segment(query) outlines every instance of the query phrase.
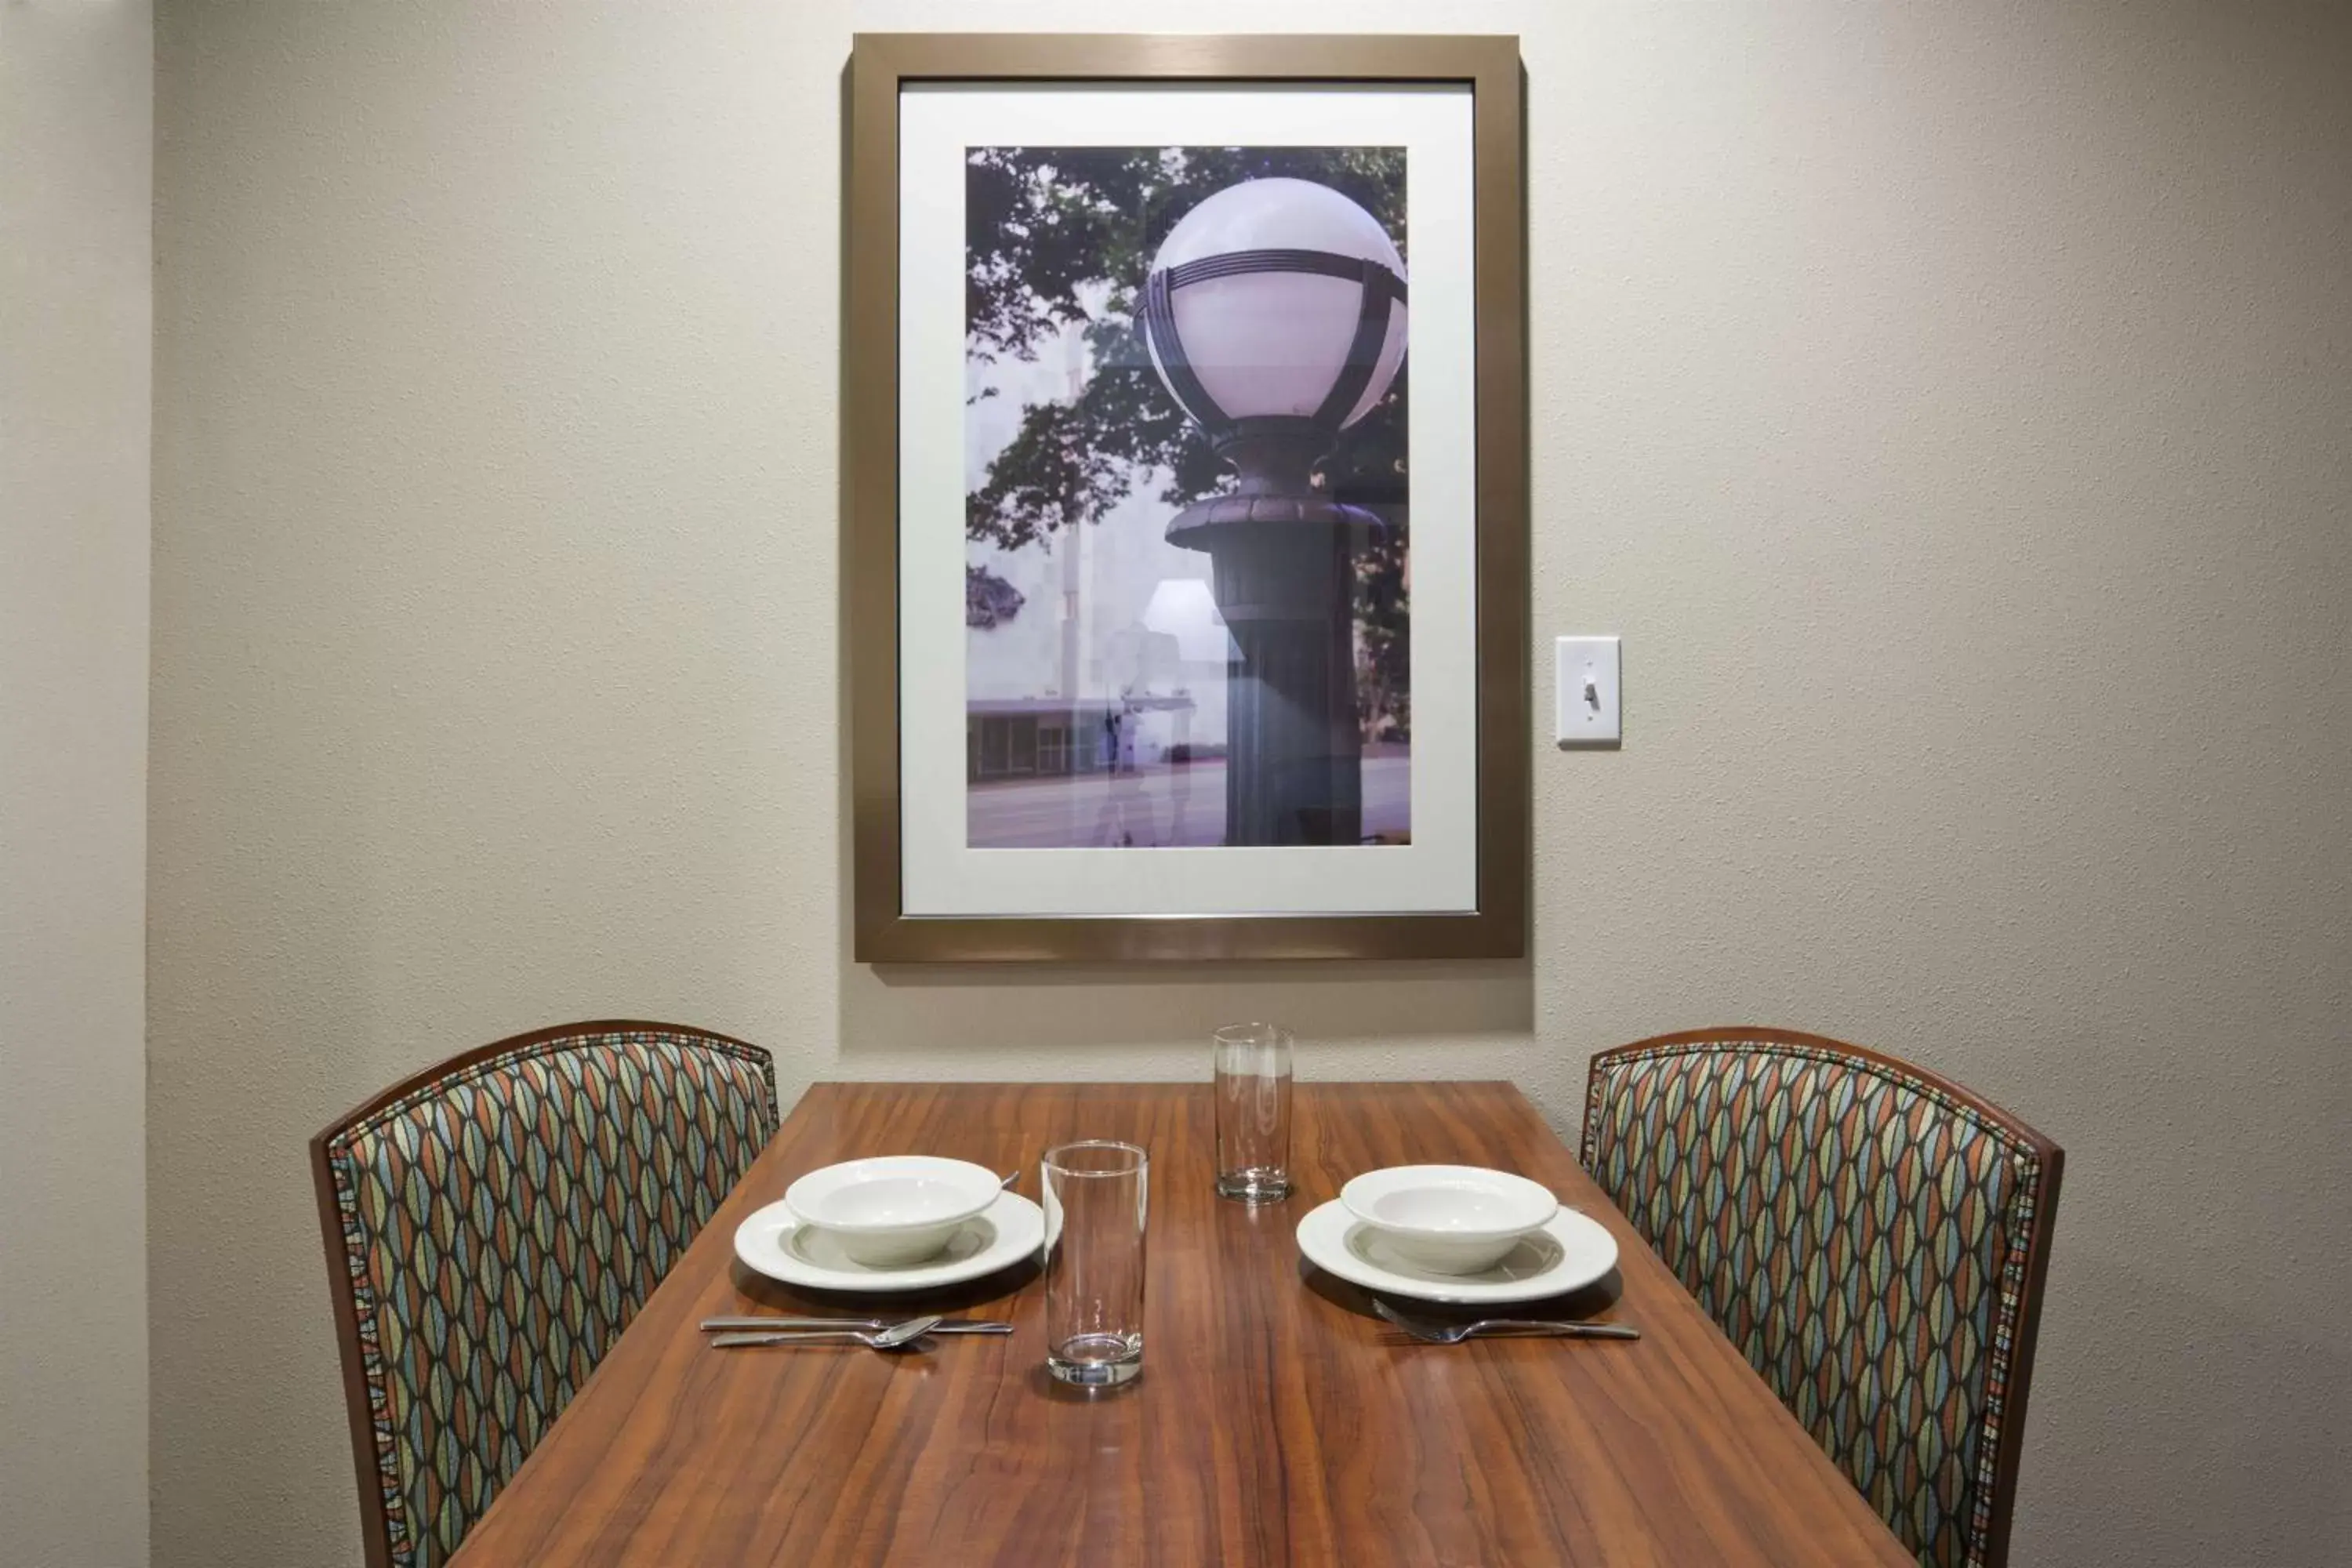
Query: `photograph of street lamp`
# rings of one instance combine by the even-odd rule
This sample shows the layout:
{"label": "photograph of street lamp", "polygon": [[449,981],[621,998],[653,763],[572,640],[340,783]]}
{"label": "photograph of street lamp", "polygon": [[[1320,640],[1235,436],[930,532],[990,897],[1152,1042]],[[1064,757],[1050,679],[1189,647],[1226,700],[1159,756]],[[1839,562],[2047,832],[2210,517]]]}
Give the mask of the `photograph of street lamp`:
{"label": "photograph of street lamp", "polygon": [[1381,147],[988,147],[968,149],[965,172],[966,833],[971,849],[1381,845],[1412,842],[1405,151]]}

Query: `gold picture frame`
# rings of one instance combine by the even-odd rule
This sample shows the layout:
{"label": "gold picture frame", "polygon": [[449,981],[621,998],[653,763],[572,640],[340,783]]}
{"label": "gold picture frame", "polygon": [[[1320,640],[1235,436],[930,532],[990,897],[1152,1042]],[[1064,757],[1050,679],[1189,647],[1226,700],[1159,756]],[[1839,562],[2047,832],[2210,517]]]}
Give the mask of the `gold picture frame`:
{"label": "gold picture frame", "polygon": [[[1154,36],[865,34],[856,37],[848,74],[845,231],[845,642],[850,661],[855,959],[864,963],[1504,958],[1526,950],[1528,872],[1528,463],[1522,79],[1517,39],[1509,37]],[[899,448],[900,100],[908,84],[983,84],[1468,85],[1473,100],[1475,431],[1475,907],[1460,912],[1045,915],[908,914],[902,895]]]}

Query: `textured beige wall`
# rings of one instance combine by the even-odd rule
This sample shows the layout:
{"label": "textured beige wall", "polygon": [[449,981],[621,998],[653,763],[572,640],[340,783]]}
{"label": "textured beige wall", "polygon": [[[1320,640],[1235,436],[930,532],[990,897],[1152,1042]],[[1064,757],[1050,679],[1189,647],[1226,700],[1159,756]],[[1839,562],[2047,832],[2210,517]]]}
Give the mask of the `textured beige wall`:
{"label": "textured beige wall", "polygon": [[14,1568],[129,1568],[146,1563],[148,1514],[144,1103],[145,867],[148,689],[152,20],[145,0],[0,2],[0,1559]]}
{"label": "textured beige wall", "polygon": [[[789,1087],[823,1076],[1192,1076],[1213,1022],[1265,1013],[1295,1024],[1315,1075],[1507,1075],[1567,1125],[1591,1050],[1661,1028],[1738,1018],[1817,1027],[1905,1052],[2014,1105],[2071,1150],[2021,1500],[2021,1563],[2313,1563],[2352,1548],[2348,1250],[2352,692],[2352,341],[2344,270],[2352,238],[2352,40],[2343,7],[1293,5],[1283,26],[1516,28],[1530,80],[1536,627],[1626,636],[1629,742],[1621,754],[1534,754],[1538,956],[1496,967],[880,975],[845,963],[836,531],[837,78],[852,26],[950,26],[957,6],[171,5],[162,20],[152,1004],[156,1539],[165,1565],[355,1561],[354,1515],[301,1139],[389,1079],[463,1046],[555,1019],[624,1013],[698,1021],[772,1045]],[[1071,3],[987,8],[1004,26],[1148,26],[1155,14]],[[1265,5],[1203,0],[1187,26],[1259,26]]]}

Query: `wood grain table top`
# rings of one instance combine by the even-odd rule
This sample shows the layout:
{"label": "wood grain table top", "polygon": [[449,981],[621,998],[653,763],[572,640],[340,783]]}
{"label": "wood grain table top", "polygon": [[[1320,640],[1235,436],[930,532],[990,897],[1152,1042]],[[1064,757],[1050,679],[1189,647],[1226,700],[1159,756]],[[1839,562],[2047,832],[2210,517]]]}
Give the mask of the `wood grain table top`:
{"label": "wood grain table top", "polygon": [[[1525,1565],[1909,1564],[1896,1540],[1584,1173],[1517,1089],[1499,1083],[1302,1084],[1296,1089],[1292,1198],[1252,1210],[1212,1192],[1213,1112],[1208,1085],[822,1085],[813,1089],[457,1553],[455,1568],[730,1565]],[[1042,1284],[1033,1265],[931,1297],[857,1303],[797,1291],[744,1270],[731,1253],[734,1228],[803,1171],[846,1157],[920,1151],[1026,1172],[1021,1189],[1036,1196],[1036,1158],[1051,1144],[1089,1136],[1140,1142],[1151,1158],[1145,1373],[1129,1388],[1091,1394],[1058,1385],[1043,1370]],[[1617,1276],[1558,1309],[1638,1323],[1642,1341],[1483,1341],[1453,1347],[1390,1344],[1364,1294],[1304,1262],[1292,1238],[1298,1219],[1361,1170],[1428,1161],[1522,1171],[1611,1228],[1622,1250]],[[695,1327],[705,1315],[769,1311],[895,1314],[900,1307],[1011,1318],[1013,1336],[940,1339],[927,1353],[885,1355],[859,1348],[711,1351]]]}

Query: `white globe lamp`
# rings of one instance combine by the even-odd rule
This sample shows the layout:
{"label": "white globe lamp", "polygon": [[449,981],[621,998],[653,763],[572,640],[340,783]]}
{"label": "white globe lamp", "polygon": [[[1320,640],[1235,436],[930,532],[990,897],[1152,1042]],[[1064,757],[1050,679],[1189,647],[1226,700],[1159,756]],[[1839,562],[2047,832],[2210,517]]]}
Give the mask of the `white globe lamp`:
{"label": "white globe lamp", "polygon": [[1161,244],[1147,283],[1143,322],[1154,366],[1181,408],[1214,437],[1231,437],[1253,426],[1283,426],[1302,437],[1329,437],[1360,419],[1388,390],[1404,356],[1407,336],[1406,287],[1402,262],[1389,235],[1364,207],[1328,186],[1293,177],[1244,181],[1204,200],[1180,221]]}

